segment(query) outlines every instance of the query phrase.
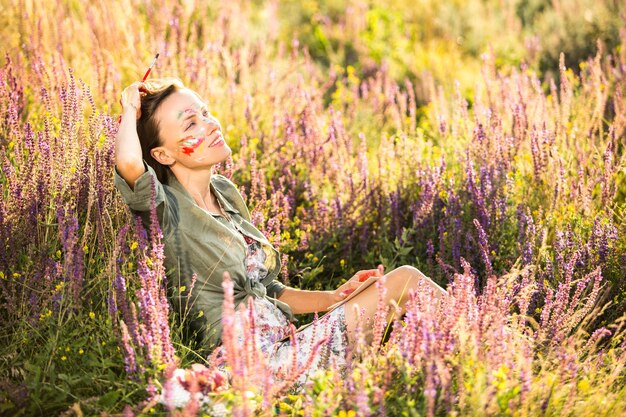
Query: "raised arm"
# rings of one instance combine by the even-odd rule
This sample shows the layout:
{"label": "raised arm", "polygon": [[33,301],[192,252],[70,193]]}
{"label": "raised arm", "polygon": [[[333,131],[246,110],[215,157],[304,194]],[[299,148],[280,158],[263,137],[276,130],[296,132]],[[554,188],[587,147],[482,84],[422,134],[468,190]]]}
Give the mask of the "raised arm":
{"label": "raised arm", "polygon": [[135,82],[126,88],[122,93],[121,103],[123,109],[121,122],[116,136],[115,153],[115,163],[117,170],[120,175],[128,184],[134,190],[135,181],[145,172],[143,161],[142,151],[137,131],[137,120],[140,116],[140,104],[141,106],[140,89],[143,84],[139,82]]}

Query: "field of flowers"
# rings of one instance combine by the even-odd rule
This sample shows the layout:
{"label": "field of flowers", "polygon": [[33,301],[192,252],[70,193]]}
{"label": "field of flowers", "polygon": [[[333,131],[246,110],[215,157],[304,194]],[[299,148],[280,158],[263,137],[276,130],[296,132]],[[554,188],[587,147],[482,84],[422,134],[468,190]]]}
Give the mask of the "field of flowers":
{"label": "field of flowers", "polygon": [[[555,416],[626,415],[626,5],[614,0],[396,0],[388,2],[349,0],[294,1],[114,0],[105,2],[0,0],[0,168],[0,415],[73,415],[396,416]],[[233,157],[217,169],[239,185],[256,225],[283,254],[283,282],[304,289],[334,289],[360,269],[413,265],[448,289],[451,295],[435,308],[427,294],[415,292],[404,315],[389,323],[377,319],[373,346],[360,345],[347,375],[327,369],[300,393],[286,383],[274,384],[261,356],[249,343],[239,347],[233,330],[223,334],[232,378],[227,384],[185,332],[186,313],[169,307],[165,290],[189,294],[194,290],[167,281],[158,229],[147,235],[113,187],[114,147],[122,88],[141,78],[156,51],[161,55],[150,77],[175,76],[202,95],[223,126]],[[176,376],[203,399],[180,402],[171,377]],[[224,321],[235,315],[232,297],[226,297]]]}

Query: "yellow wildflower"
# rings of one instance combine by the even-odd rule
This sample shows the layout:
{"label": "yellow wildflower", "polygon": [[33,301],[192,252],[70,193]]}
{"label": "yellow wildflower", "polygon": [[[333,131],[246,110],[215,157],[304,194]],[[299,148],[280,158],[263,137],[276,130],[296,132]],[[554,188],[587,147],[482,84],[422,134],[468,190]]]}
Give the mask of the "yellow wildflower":
{"label": "yellow wildflower", "polygon": [[51,316],[52,315],[52,311],[51,310],[46,308],[44,311],[44,313],[40,314],[39,319],[42,320],[46,318]]}
{"label": "yellow wildflower", "polygon": [[586,393],[590,388],[590,384],[588,380],[586,379],[582,379],[582,380],[578,382],[577,387],[579,392]]}

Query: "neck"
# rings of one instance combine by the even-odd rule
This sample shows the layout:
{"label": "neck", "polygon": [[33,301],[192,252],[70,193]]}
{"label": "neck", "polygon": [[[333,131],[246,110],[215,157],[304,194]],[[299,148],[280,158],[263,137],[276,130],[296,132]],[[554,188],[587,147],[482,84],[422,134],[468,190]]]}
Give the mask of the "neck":
{"label": "neck", "polygon": [[211,194],[210,187],[211,179],[213,172],[213,168],[199,170],[181,169],[178,167],[172,166],[172,172],[181,185],[186,189],[200,207],[205,208],[210,208],[207,206],[213,206],[217,205],[216,197]]}

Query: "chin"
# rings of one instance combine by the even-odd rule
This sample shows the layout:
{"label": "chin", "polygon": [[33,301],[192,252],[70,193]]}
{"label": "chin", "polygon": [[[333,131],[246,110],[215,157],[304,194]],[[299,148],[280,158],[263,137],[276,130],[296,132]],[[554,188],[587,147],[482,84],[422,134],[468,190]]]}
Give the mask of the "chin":
{"label": "chin", "polygon": [[232,154],[232,150],[229,148],[225,150],[218,155],[213,155],[210,157],[208,156],[199,161],[195,161],[203,165],[208,165],[212,166],[223,162],[228,160]]}
{"label": "chin", "polygon": [[223,162],[230,158],[232,154],[232,150],[227,146],[225,146],[226,150],[225,148],[224,157],[218,162]]}

